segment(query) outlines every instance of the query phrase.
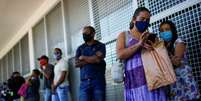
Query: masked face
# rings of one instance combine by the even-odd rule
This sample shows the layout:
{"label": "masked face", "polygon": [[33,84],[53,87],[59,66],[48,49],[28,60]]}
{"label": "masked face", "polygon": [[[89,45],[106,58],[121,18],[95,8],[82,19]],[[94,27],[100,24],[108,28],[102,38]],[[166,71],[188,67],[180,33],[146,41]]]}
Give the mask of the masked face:
{"label": "masked face", "polygon": [[83,39],[85,42],[89,42],[89,41],[93,40],[94,36],[94,34],[90,29],[86,28],[85,30],[84,28],[82,35],[83,35]]}
{"label": "masked face", "polygon": [[134,18],[133,19],[133,23],[135,27],[139,32],[144,33],[142,32],[146,31],[150,24],[149,25],[150,17],[150,13],[146,11],[143,11],[139,13],[139,15]]}
{"label": "masked face", "polygon": [[172,32],[170,31],[163,31],[165,32],[160,32],[160,38],[163,39],[163,40],[168,42],[172,40]]}
{"label": "masked face", "polygon": [[39,63],[40,61],[40,66],[45,66],[47,64],[47,60],[43,59],[40,59]]}
{"label": "masked face", "polygon": [[83,40],[86,42],[88,42],[92,40],[93,39],[93,35],[91,34],[83,33]]}
{"label": "masked face", "polygon": [[169,24],[162,24],[164,25],[160,26],[160,34],[159,34],[161,39],[162,39],[167,42],[171,41],[173,37],[173,32],[172,34],[171,28]]}
{"label": "masked face", "polygon": [[136,21],[135,25],[139,32],[143,33],[149,26],[149,22],[147,21]]}
{"label": "masked face", "polygon": [[58,51],[55,51],[54,53],[54,57],[56,60],[60,60],[62,58],[62,54]]}

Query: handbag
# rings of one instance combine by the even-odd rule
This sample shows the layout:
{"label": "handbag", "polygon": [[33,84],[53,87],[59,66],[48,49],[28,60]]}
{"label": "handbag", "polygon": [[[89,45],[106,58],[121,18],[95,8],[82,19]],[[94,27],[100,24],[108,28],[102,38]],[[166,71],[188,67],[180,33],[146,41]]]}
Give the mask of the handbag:
{"label": "handbag", "polygon": [[20,88],[18,91],[18,95],[25,97],[27,94],[27,93],[29,86],[28,84],[24,83]]}
{"label": "handbag", "polygon": [[[116,59],[116,61],[113,65],[112,63],[111,72],[111,76],[115,84],[116,83],[122,83],[124,79],[124,61],[119,59]],[[128,44],[129,31],[128,31],[123,32],[125,33],[125,45],[127,48]]]}
{"label": "handbag", "polygon": [[170,59],[167,51],[163,41],[162,41],[154,47],[154,50],[150,51],[146,50],[142,50],[141,55],[144,68],[145,74],[146,79],[148,87],[149,90],[153,90],[159,88],[163,86],[169,85],[176,82],[176,78],[175,73],[173,67],[173,66]]}

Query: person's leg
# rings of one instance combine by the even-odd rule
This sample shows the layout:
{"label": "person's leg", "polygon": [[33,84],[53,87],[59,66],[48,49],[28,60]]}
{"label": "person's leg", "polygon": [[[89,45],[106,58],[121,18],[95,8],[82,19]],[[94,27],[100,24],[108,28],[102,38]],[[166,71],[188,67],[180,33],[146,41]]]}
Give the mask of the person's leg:
{"label": "person's leg", "polygon": [[91,101],[91,96],[89,90],[86,90],[80,89],[80,92],[79,101]]}
{"label": "person's leg", "polygon": [[94,101],[105,101],[105,90],[94,89],[93,93],[93,97]]}
{"label": "person's leg", "polygon": [[60,85],[57,89],[58,97],[59,97],[59,101],[68,101],[68,88],[69,90],[68,86],[60,87]]}
{"label": "person's leg", "polygon": [[52,94],[52,99],[50,100],[55,101],[60,101],[58,95],[57,91],[56,89],[55,93]]}
{"label": "person's leg", "polygon": [[20,98],[20,101],[24,101],[24,97],[22,95]]}
{"label": "person's leg", "polygon": [[30,97],[25,99],[24,101],[39,101],[39,99],[34,96],[35,97]]}
{"label": "person's leg", "polygon": [[91,88],[90,83],[89,81],[82,81],[80,85],[80,92],[78,93],[80,93],[79,97],[79,101],[92,101],[92,92]]}
{"label": "person's leg", "polygon": [[51,101],[51,89],[46,88],[44,94],[44,101]]}

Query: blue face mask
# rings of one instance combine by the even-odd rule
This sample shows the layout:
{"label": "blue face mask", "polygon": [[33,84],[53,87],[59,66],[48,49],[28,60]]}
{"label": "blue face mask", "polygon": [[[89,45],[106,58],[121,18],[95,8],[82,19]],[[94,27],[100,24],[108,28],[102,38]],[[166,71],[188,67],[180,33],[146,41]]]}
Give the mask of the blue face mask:
{"label": "blue face mask", "polygon": [[139,32],[143,33],[149,26],[150,25],[148,21],[136,21],[135,25]]}
{"label": "blue face mask", "polygon": [[169,42],[167,41],[171,41],[173,36],[172,37],[172,32],[170,31],[166,31],[164,32],[160,32],[160,38],[164,39],[162,40]]}

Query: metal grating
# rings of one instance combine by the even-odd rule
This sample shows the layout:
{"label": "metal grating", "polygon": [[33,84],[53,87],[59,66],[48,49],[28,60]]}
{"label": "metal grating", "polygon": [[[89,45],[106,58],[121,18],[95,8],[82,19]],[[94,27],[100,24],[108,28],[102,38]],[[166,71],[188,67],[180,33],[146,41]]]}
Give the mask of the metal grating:
{"label": "metal grating", "polygon": [[106,60],[105,58],[107,66],[106,73],[106,101],[110,101],[112,100],[119,101],[123,101],[123,84],[114,84],[111,77],[111,67],[110,67],[116,60],[116,40],[113,40],[107,43],[106,44]]}
{"label": "metal grating", "polygon": [[143,7],[147,5],[148,5],[149,10],[150,10],[152,15],[154,15],[170,8],[177,5],[177,4],[181,3],[185,1],[188,1],[186,0],[137,0],[138,5],[139,7]]}
{"label": "metal grating", "polygon": [[145,0],[137,0],[138,7],[145,7]]}
{"label": "metal grating", "polygon": [[107,43],[106,44],[106,59],[105,57],[106,63],[107,65],[111,65],[115,62],[116,58],[116,40],[113,40]]}
{"label": "metal grating", "polygon": [[181,11],[175,13],[171,15],[166,17],[166,18],[159,20],[151,24],[152,28],[154,33],[158,33],[159,31],[159,25],[163,20],[167,20],[167,19],[171,20],[176,24],[178,32],[179,37],[181,37],[187,44],[188,51],[187,49],[188,54],[187,55],[189,59],[189,63],[191,64],[193,69],[193,73],[195,77],[196,81],[198,81],[200,90],[201,90],[201,53],[201,38],[200,40],[201,34],[201,3],[199,3],[197,4],[192,6]]}
{"label": "metal grating", "polygon": [[92,0],[93,18],[95,26],[96,32],[97,33],[96,36],[97,39],[100,40],[105,37],[109,35],[117,34],[118,32],[128,28],[128,24],[132,15],[133,14],[129,13],[133,11],[132,4],[132,0]]}
{"label": "metal grating", "polygon": [[[131,19],[133,10],[132,4],[132,0],[92,0],[92,6],[93,18],[95,26],[96,32],[96,38],[99,40],[103,40],[108,37],[115,38],[118,34],[120,32],[123,30],[128,30],[129,26],[129,23]],[[116,58],[116,40],[114,39],[110,39],[109,42],[106,43],[106,59],[105,59],[107,64],[106,77],[106,84],[107,82],[106,89],[106,101],[116,100],[117,101],[122,101],[124,97],[123,96],[123,86],[122,84],[114,85],[111,77],[111,73],[110,71],[111,67],[110,66],[115,62]]]}

